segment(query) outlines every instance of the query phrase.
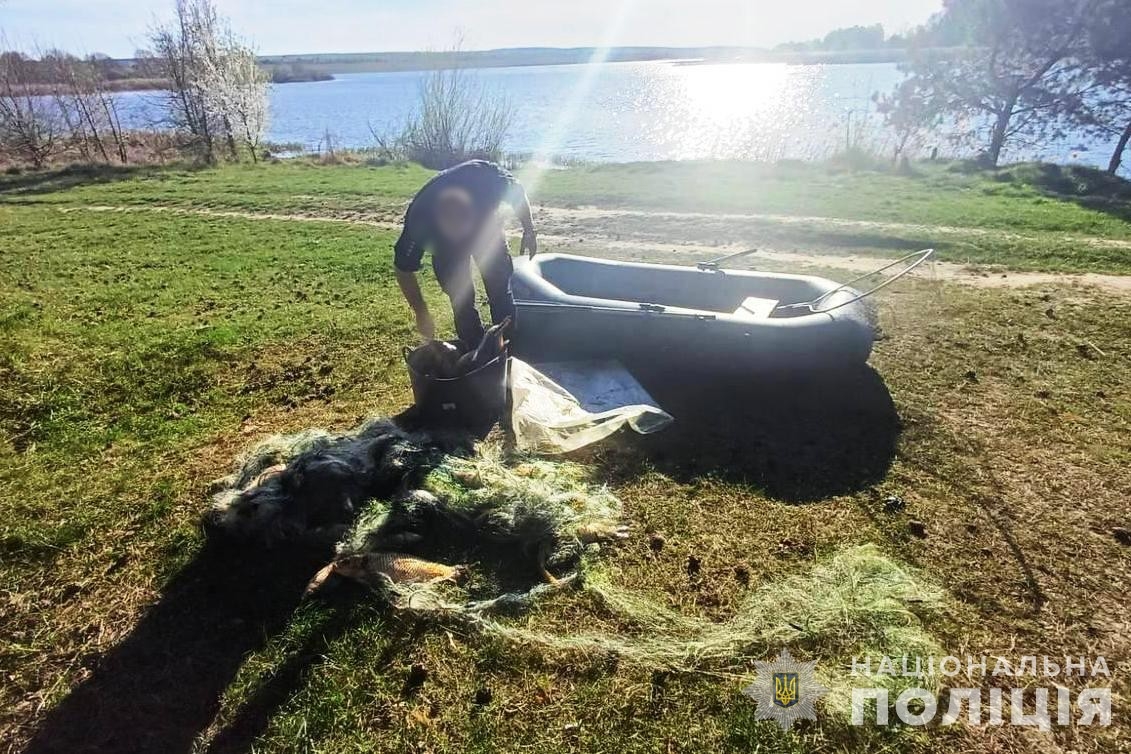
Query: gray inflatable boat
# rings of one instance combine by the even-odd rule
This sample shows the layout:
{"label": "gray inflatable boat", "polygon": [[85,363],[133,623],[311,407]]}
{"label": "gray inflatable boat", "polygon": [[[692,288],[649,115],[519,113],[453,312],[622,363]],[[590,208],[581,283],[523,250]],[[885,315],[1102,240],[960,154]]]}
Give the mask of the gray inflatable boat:
{"label": "gray inflatable boat", "polygon": [[863,364],[870,355],[875,332],[860,293],[835,282],[817,277],[722,269],[711,263],[690,267],[614,261],[560,254],[548,254],[517,262],[512,284],[518,308],[518,327],[512,342],[512,353],[527,360],[558,360],[584,358],[612,358],[708,368],[721,371],[784,370],[845,367]]}

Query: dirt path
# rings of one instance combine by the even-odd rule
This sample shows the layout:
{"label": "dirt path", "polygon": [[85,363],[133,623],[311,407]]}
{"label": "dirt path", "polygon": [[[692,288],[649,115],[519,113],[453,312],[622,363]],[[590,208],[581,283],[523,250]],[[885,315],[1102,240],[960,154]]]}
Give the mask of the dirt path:
{"label": "dirt path", "polygon": [[[730,225],[736,227],[753,224],[790,225],[821,229],[846,229],[866,231],[879,231],[935,237],[954,236],[1022,240],[1033,238],[1032,234],[1022,234],[1000,229],[942,225],[932,225],[814,216],[790,215],[766,213],[712,213],[645,210],[608,209],[586,206],[570,208],[549,206],[537,209],[539,219],[553,224],[582,225],[600,222],[619,222],[627,224],[633,221],[668,224],[675,223],[685,227]],[[1131,250],[1131,240],[1072,234],[1059,234],[1088,245]]]}
{"label": "dirt path", "polygon": [[587,206],[570,208],[544,207],[539,210],[551,216],[578,220],[644,218],[653,220],[756,222],[767,222],[779,224],[881,230],[900,232],[928,232],[938,235],[966,235],[1018,237],[1017,234],[994,229],[936,225],[928,225],[852,219],[766,213],[715,213],[609,209]]}
{"label": "dirt path", "polygon": [[161,205],[83,205],[58,207],[59,211],[65,214],[77,212],[112,213],[161,213],[188,216],[196,216],[237,219],[305,222],[320,222],[367,226],[387,230],[398,229],[401,224],[391,221],[373,219],[361,214],[352,214],[347,216],[321,215],[302,213],[281,213],[255,212],[236,210],[223,210],[201,207],[180,207]]}
{"label": "dirt path", "polygon": [[[663,220],[680,222],[684,237],[695,237],[699,223],[708,225],[702,236],[713,237],[711,224],[730,221],[764,221],[790,223],[822,223],[855,227],[870,227],[890,229],[915,229],[937,234],[952,232],[975,234],[1008,233],[984,229],[910,225],[849,220],[768,215],[734,215],[540,207],[537,212],[543,249],[576,254],[605,248],[632,259],[656,259],[660,257],[685,263],[712,259],[748,249],[748,245],[682,241],[674,243],[633,236],[629,230],[606,222],[626,217],[638,221]],[[1131,276],[1090,273],[1082,274],[1001,271],[989,272],[949,262],[933,261],[915,273],[917,277],[988,288],[1016,288],[1036,285],[1059,284],[1091,286],[1125,295],[1131,295]],[[59,212],[154,213],[236,219],[298,222],[319,222],[366,226],[386,230],[398,230],[401,223],[362,213],[323,215],[303,213],[275,213],[152,205],[86,205],[59,208]],[[825,253],[806,253],[759,247],[756,253],[735,262],[736,267],[768,266],[778,269],[830,268],[863,274],[895,260],[887,257]],[[1081,238],[1106,244],[1131,247],[1131,241]],[[592,218],[603,222],[596,226],[584,224]]]}

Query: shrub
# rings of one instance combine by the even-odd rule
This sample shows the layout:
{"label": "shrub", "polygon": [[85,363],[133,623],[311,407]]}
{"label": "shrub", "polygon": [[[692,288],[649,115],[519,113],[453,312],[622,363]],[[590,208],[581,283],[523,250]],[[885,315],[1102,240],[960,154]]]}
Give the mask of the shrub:
{"label": "shrub", "polygon": [[502,158],[504,141],[513,117],[513,108],[506,98],[481,86],[472,73],[457,67],[429,72],[421,83],[417,110],[399,132],[391,136],[381,134],[371,127],[379,152],[390,161],[410,160],[432,169],[443,169],[467,160],[476,158],[497,161]]}

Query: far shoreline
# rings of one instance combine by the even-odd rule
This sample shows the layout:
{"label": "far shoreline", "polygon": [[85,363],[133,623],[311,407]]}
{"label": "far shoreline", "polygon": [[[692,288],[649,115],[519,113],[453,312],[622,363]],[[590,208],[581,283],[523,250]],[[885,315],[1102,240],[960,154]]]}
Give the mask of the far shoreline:
{"label": "far shoreline", "polygon": [[[677,66],[734,65],[756,65],[779,64],[804,66],[809,65],[845,65],[898,64],[906,59],[905,50],[891,51],[873,51],[867,54],[807,53],[788,53],[750,57],[720,58],[691,58],[687,57],[624,59],[609,59],[598,64],[641,63],[665,63]],[[340,75],[371,73],[405,73],[449,70],[455,66],[409,66],[357,64],[343,67],[325,66],[335,70],[320,70],[280,79],[272,79],[271,84],[316,83],[334,81]],[[560,67],[587,65],[588,61],[563,61],[552,62],[534,61],[500,63],[476,62],[458,66],[470,70],[486,70],[506,68]],[[168,90],[169,82],[158,79],[123,79],[107,82],[107,91],[121,93]],[[42,85],[31,93],[49,96],[56,91],[51,85]],[[266,66],[269,72],[279,64],[273,63]]]}
{"label": "far shoreline", "polygon": [[[137,93],[153,91],[168,91],[171,87],[171,82],[165,79],[145,78],[126,78],[104,81],[103,86],[105,91],[115,93]],[[21,95],[42,96],[51,96],[57,94],[69,94],[73,91],[65,85],[46,83],[24,86],[20,91]],[[326,82],[335,80],[335,75],[326,73],[317,73],[312,75],[292,76],[279,80],[272,79],[271,84],[276,85],[282,85],[294,83],[305,83]]]}
{"label": "far shoreline", "polygon": [[[418,72],[456,68],[481,69],[577,65],[590,63],[598,53],[594,48],[530,48],[448,53],[362,53],[302,54],[260,57],[261,63],[270,70],[285,66],[297,66],[307,71],[339,74],[393,72]],[[908,60],[909,52],[906,48],[889,48],[869,50],[819,51],[779,51],[748,48],[618,48],[610,51],[600,59],[600,63],[664,62],[679,65],[700,65],[746,63],[781,63],[797,65],[891,63],[900,63]]]}
{"label": "far shoreline", "polygon": [[[293,54],[259,57],[259,63],[269,76],[272,84],[332,82],[339,75],[370,73],[407,73],[454,69],[483,70],[502,68],[551,67],[591,64],[597,53],[596,48],[518,48],[512,49],[443,53],[418,52]],[[901,47],[869,50],[817,51],[789,51],[716,47],[712,48],[619,48],[609,51],[600,60],[600,64],[654,62],[682,66],[749,64],[826,65],[899,64],[908,60],[909,51]],[[133,77],[106,80],[104,84],[105,91],[120,93],[169,90],[169,82],[161,78]],[[49,96],[66,91],[59,83],[45,82],[28,86],[23,92],[36,96]],[[129,65],[136,63],[134,59],[120,59],[113,62]]]}

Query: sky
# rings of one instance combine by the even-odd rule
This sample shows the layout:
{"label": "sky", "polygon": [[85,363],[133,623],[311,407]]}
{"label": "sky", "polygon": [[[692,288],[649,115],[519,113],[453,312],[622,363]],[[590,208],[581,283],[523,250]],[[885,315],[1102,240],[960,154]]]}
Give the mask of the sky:
{"label": "sky", "polygon": [[[940,0],[525,0],[214,0],[220,11],[263,54],[416,50],[445,48],[459,35],[465,49],[536,46],[587,47],[607,42],[613,45],[680,46],[731,45],[771,47],[779,43],[817,38],[836,27],[882,23],[889,33],[903,31],[924,21],[942,5]],[[0,0],[0,27],[11,46],[26,49],[56,47],[79,53],[103,52],[115,57],[128,57],[145,44],[146,33],[156,20],[169,17],[174,0]]]}

